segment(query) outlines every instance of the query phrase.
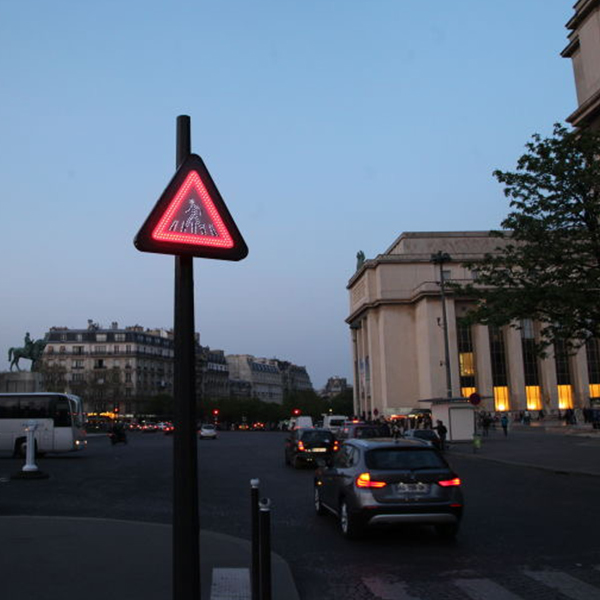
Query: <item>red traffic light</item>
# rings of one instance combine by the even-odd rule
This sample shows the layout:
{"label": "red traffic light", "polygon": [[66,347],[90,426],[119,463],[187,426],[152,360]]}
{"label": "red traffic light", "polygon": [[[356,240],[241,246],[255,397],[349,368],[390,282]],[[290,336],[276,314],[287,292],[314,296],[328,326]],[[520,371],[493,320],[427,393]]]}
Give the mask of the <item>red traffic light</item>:
{"label": "red traffic light", "polygon": [[293,415],[297,416],[301,414],[301,413],[300,409],[297,408],[293,410]]}
{"label": "red traffic light", "polygon": [[115,413],[119,413],[120,408],[119,408],[118,404],[117,406],[114,406],[113,411]]}
{"label": "red traffic light", "polygon": [[219,414],[219,409],[213,409],[212,414],[216,416]]}

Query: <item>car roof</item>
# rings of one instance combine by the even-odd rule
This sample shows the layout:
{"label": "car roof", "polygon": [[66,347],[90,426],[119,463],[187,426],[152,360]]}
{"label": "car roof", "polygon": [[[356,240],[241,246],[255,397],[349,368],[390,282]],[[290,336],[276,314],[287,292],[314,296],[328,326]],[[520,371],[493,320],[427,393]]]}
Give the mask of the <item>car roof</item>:
{"label": "car roof", "polygon": [[432,450],[432,447],[424,445],[421,441],[417,440],[386,438],[356,438],[344,442],[344,444],[348,444],[360,446],[366,450],[370,449],[393,448],[410,448],[422,450]]}

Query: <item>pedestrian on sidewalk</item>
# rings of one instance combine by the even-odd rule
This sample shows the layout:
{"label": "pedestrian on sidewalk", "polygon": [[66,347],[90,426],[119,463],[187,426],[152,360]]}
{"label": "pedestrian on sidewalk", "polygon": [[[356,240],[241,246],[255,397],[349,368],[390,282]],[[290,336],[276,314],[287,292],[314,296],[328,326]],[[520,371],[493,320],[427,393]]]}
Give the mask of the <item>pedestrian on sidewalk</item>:
{"label": "pedestrian on sidewalk", "polygon": [[503,414],[500,420],[501,424],[505,437],[507,436],[508,432],[507,433],[508,427],[508,418],[506,414]]}
{"label": "pedestrian on sidewalk", "polygon": [[437,424],[435,429],[440,439],[440,448],[443,452],[446,448],[446,441],[447,429],[441,420],[437,420]]}

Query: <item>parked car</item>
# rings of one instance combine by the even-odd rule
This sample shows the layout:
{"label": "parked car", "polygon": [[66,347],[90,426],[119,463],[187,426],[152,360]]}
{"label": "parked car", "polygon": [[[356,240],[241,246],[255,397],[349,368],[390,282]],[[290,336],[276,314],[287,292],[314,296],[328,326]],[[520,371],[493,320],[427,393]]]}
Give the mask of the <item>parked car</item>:
{"label": "parked car", "polygon": [[387,425],[374,425],[359,421],[347,421],[338,431],[337,436],[339,440],[343,440],[357,438],[376,438],[389,437],[390,433]]}
{"label": "parked car", "polygon": [[431,429],[410,429],[403,432],[403,437],[407,439],[414,439],[419,440],[438,449],[438,450],[442,450],[441,444],[441,440],[437,432]]}
{"label": "parked car", "polygon": [[217,440],[217,431],[215,425],[211,424],[202,424],[199,433],[199,439],[208,439]]}
{"label": "parked car", "polygon": [[285,440],[285,464],[298,468],[303,464],[316,464],[316,459],[321,458],[327,463],[339,448],[339,444],[332,432],[325,429],[305,428],[303,429],[294,429]]}
{"label": "parked car", "polygon": [[452,537],[457,534],[463,511],[463,499],[460,480],[439,451],[416,440],[352,439],[343,443],[329,467],[321,461],[314,477],[314,504],[317,514],[322,515],[330,512],[337,516],[342,534],[349,538],[358,537],[368,526],[389,525],[399,523],[420,523],[433,525],[442,537]]}

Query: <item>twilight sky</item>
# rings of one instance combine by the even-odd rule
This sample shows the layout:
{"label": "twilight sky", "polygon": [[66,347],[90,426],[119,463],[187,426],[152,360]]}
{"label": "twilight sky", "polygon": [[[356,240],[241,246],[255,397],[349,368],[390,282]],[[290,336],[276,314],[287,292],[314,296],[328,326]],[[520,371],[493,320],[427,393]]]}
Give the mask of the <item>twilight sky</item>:
{"label": "twilight sky", "polygon": [[249,257],[238,263],[201,259],[194,260],[196,321],[202,344],[228,352],[279,358],[306,366],[316,389],[336,374],[352,380],[347,284],[354,271],[358,249],[371,258],[384,251],[404,231],[484,230],[497,227],[509,209],[501,187],[491,175],[494,168],[513,169],[532,133],[547,135],[577,107],[571,61],[560,57],[574,0],[421,0],[199,0],[162,1],[0,0],[0,345],[0,370],[8,369],[8,347],[22,345],[26,330],[39,339],[52,325],[83,329],[90,318],[108,328],[111,324],[172,328],[174,257],[137,252],[132,240],[175,171],[175,126],[177,114],[191,115],[192,150],[203,158],[249,248]]}

